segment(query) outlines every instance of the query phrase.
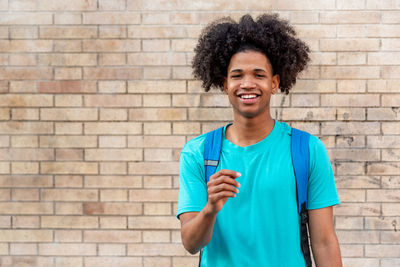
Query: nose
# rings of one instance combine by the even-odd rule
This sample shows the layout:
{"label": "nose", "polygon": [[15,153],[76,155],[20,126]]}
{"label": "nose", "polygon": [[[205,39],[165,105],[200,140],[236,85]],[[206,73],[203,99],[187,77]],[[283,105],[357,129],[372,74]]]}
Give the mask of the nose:
{"label": "nose", "polygon": [[240,87],[243,88],[253,88],[255,87],[255,83],[252,77],[250,77],[247,75],[248,76],[244,76],[241,81]]}

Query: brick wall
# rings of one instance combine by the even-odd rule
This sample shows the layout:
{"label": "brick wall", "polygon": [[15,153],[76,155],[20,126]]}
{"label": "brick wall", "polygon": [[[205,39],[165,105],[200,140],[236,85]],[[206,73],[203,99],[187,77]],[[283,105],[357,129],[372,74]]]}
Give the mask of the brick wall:
{"label": "brick wall", "polygon": [[180,225],[175,217],[178,188],[178,161],[180,150],[188,139],[226,123],[232,119],[232,112],[226,97],[217,92],[202,93],[199,82],[192,80],[190,64],[196,39],[204,26],[216,18],[228,15],[237,18],[246,13],[254,15],[272,10],[291,21],[311,49],[312,62],[289,96],[278,95],[273,98],[273,117],[322,137],[330,153],[342,204],[335,208],[335,223],[346,267],[387,267],[400,266],[400,41],[400,2],[396,0],[313,0],[307,1],[271,0],[261,1],[215,0],[193,1],[171,0],[0,0],[0,266],[141,266],[196,266],[197,259],[185,252],[180,242]]}

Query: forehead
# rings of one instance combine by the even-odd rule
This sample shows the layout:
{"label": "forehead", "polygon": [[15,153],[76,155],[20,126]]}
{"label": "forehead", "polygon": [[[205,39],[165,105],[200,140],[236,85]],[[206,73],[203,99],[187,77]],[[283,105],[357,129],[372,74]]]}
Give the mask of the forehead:
{"label": "forehead", "polygon": [[244,52],[239,52],[233,55],[230,61],[230,63],[228,67],[228,72],[235,70],[250,70],[261,69],[265,71],[272,71],[272,67],[266,55],[260,52],[254,51],[242,51]]}

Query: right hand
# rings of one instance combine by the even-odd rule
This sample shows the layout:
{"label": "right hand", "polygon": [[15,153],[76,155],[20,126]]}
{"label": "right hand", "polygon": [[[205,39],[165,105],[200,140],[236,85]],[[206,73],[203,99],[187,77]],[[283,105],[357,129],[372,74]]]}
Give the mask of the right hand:
{"label": "right hand", "polygon": [[235,197],[239,190],[240,184],[234,179],[239,178],[241,174],[232,170],[223,169],[210,176],[209,182],[207,183],[208,201],[206,206],[208,211],[212,214],[217,214],[222,208],[230,196],[231,197]]}

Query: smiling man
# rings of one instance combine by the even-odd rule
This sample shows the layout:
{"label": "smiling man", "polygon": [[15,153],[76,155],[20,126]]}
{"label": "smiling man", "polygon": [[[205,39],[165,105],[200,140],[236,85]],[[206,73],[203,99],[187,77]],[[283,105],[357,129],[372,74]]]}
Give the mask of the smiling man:
{"label": "smiling man", "polygon": [[[221,140],[222,146],[216,171],[207,182],[205,178],[204,153],[206,135],[202,135],[189,141],[182,150],[180,161],[180,189],[177,215],[181,222],[182,245],[192,254],[202,251],[199,265],[217,267],[224,266],[303,267],[310,264],[301,249],[300,219],[297,209],[296,181],[291,154],[291,129],[287,124],[273,119],[270,112],[270,98],[280,90],[287,94],[296,81],[296,77],[305,67],[309,59],[309,50],[305,43],[295,37],[295,32],[289,24],[275,15],[262,15],[255,21],[247,14],[238,23],[228,18],[214,22],[205,29],[196,48],[193,63],[195,77],[201,79],[206,92],[213,86],[221,89],[227,94],[234,111],[234,121],[223,128]],[[339,203],[332,170],[325,146],[317,137],[311,136],[309,140],[309,167],[307,205],[311,245],[315,263],[318,267],[333,266],[342,266],[339,247],[333,224],[332,206]]]}

